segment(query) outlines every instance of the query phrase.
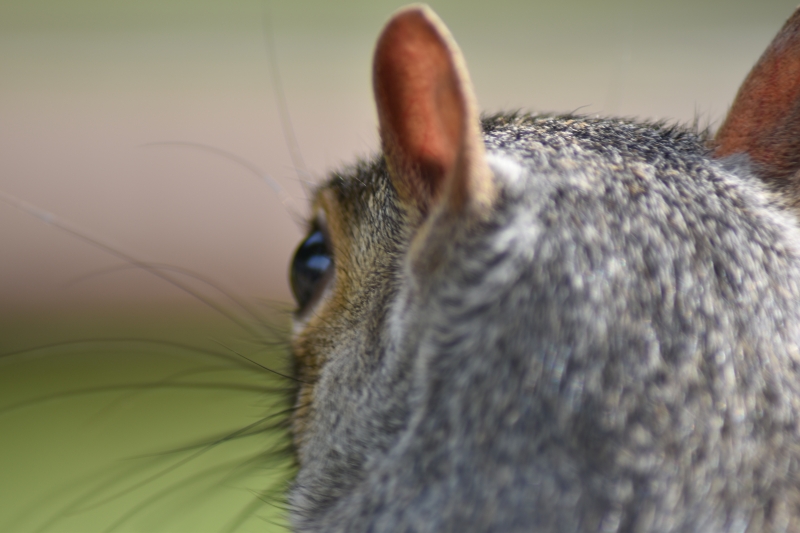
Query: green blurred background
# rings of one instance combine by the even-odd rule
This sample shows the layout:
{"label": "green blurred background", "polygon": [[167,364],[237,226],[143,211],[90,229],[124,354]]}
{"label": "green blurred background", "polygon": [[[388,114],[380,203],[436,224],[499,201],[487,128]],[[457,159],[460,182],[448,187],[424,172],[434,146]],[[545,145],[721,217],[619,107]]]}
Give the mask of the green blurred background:
{"label": "green blurred background", "polygon": [[[282,527],[280,492],[292,470],[283,429],[267,429],[287,407],[290,381],[271,375],[236,354],[285,372],[290,366],[285,350],[291,302],[285,267],[300,236],[308,185],[331,168],[372,152],[378,145],[370,88],[370,60],[373,43],[384,21],[402,2],[271,1],[193,1],[5,0],[0,3],[0,341],[0,531],[268,531]],[[794,8],[793,1],[494,1],[430,2],[462,45],[482,108],[565,111],[718,124],[747,71]],[[48,222],[63,225],[156,267],[167,281]],[[280,114],[289,115],[299,153],[292,158]],[[37,217],[12,205],[20,199],[48,214]],[[208,446],[251,425],[241,437]],[[264,175],[279,185],[280,194],[264,182]]]}

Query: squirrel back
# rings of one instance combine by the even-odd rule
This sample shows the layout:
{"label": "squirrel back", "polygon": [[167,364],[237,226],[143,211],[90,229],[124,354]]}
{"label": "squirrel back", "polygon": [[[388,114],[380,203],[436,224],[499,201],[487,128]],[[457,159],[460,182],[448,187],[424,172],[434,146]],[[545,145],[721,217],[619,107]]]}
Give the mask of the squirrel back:
{"label": "squirrel back", "polygon": [[375,53],[374,82],[383,153],[335,174],[316,192],[308,238],[299,246],[290,272],[298,306],[292,347],[301,384],[292,422],[300,470],[289,499],[297,531],[666,532],[800,531],[800,235],[795,210],[800,147],[800,10],[794,14],[748,77],[717,137],[678,127],[610,119],[502,114],[480,120],[464,60],[445,27],[426,6],[413,6],[397,13],[384,28]]}

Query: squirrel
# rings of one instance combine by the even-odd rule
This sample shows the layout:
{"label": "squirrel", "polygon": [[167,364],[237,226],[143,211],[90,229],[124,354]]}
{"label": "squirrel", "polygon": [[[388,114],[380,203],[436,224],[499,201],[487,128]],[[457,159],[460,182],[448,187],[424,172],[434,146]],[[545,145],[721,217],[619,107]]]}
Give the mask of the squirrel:
{"label": "squirrel", "polygon": [[677,126],[571,115],[502,114],[481,118],[462,54],[445,26],[427,6],[415,5],[398,11],[381,32],[374,55],[373,82],[383,153],[335,173],[315,192],[308,234],[293,258],[289,276],[297,304],[291,345],[300,384],[291,424],[300,469],[289,496],[292,526],[300,532],[624,532],[800,532],[800,203],[800,9],[793,14],[745,80],[717,134]]}

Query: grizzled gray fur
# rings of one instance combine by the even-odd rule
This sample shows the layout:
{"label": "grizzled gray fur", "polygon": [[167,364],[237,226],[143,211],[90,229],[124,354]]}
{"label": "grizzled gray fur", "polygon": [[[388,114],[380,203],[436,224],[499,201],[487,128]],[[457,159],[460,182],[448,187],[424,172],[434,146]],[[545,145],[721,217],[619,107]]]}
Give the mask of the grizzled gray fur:
{"label": "grizzled gray fur", "polygon": [[328,185],[359,204],[359,218],[381,211],[392,261],[380,272],[383,286],[374,291],[395,300],[388,313],[366,308],[363,347],[370,360],[330,360],[317,385],[319,402],[332,402],[309,444],[313,467],[301,471],[292,499],[306,518],[296,524],[301,531],[562,531],[762,531],[764,521],[794,526],[798,504],[800,369],[800,237],[795,220],[772,202],[769,193],[742,168],[735,175],[708,158],[702,139],[682,129],[606,120],[501,116],[484,121],[488,157],[501,191],[498,208],[477,232],[443,226],[444,247],[436,273],[417,286],[402,286],[405,241],[380,159]]}
{"label": "grizzled gray fur", "polygon": [[800,532],[800,235],[795,178],[788,182],[787,169],[800,168],[800,129],[783,108],[800,102],[800,83],[782,78],[800,70],[800,10],[792,17],[748,78],[717,137],[681,127],[574,116],[500,115],[479,120],[462,56],[442,24],[427,8],[416,6],[399,12],[386,27],[376,47],[374,78],[383,153],[333,176],[317,190],[308,239],[299,249],[291,271],[298,303],[292,347],[301,384],[292,425],[300,470],[290,495],[292,524],[298,532],[665,533]]}

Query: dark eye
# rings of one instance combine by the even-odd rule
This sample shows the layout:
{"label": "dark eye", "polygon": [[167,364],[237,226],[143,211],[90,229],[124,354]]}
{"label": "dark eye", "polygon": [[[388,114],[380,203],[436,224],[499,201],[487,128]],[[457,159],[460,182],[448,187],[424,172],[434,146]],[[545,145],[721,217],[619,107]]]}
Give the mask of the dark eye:
{"label": "dark eye", "polygon": [[301,310],[306,307],[319,291],[323,281],[332,265],[332,257],[324,234],[319,230],[312,230],[308,237],[298,246],[291,264],[290,277],[291,288],[294,296]]}

